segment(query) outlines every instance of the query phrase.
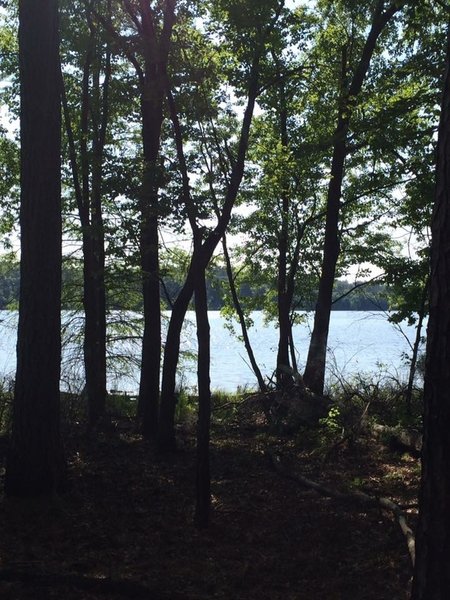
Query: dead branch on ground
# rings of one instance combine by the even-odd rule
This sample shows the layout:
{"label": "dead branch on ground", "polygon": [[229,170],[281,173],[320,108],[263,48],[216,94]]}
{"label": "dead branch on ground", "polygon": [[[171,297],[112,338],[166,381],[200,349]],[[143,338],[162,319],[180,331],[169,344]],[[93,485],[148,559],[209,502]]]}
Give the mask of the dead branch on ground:
{"label": "dead branch on ground", "polygon": [[413,568],[415,561],[415,544],[414,535],[406,520],[406,516],[402,509],[395,503],[388,498],[372,496],[361,491],[357,491],[345,493],[329,488],[313,481],[299,474],[295,474],[288,470],[282,465],[280,456],[269,452],[268,455],[271,461],[272,466],[278,474],[304,487],[312,489],[322,496],[332,498],[344,504],[358,504],[367,507],[381,508],[390,512],[395,518],[406,540],[411,561]]}

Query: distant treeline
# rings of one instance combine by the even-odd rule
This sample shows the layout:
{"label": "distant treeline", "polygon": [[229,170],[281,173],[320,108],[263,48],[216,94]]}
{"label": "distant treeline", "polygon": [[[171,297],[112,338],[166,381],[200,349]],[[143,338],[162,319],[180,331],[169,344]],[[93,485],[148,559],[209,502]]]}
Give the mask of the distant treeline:
{"label": "distant treeline", "polygon": [[[333,310],[389,310],[389,295],[387,287],[382,284],[369,284],[357,287],[348,281],[339,280],[335,282]],[[0,309],[15,309],[18,305],[20,276],[19,266],[16,261],[8,260],[0,260]],[[63,309],[81,308],[82,273],[81,269],[72,265],[66,265],[63,269],[63,285],[66,293],[63,293]],[[113,289],[110,296],[110,308],[121,309],[140,310],[141,306],[139,279],[135,275],[128,277],[128,285],[132,293],[115,293]],[[209,308],[213,310],[220,310],[224,304],[224,296],[226,292],[225,274],[216,268],[214,274],[207,281]],[[170,301],[176,298],[180,284],[173,278],[169,276],[164,278],[164,282],[161,289],[161,295],[166,307],[170,309]],[[254,309],[260,309],[264,306],[258,304],[257,298],[264,295],[264,290],[255,290],[247,283],[241,287],[240,292],[242,297],[255,299]],[[300,303],[299,310],[313,310],[315,302],[311,301]],[[111,278],[112,286],[120,279],[121,285],[126,285],[127,277],[119,277]]]}

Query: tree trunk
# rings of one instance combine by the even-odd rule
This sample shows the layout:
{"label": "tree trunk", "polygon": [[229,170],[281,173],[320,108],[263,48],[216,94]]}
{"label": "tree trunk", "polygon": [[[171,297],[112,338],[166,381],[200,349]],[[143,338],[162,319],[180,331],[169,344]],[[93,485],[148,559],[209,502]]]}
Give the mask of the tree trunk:
{"label": "tree trunk", "polygon": [[61,176],[60,172],[61,130],[58,9],[57,1],[49,0],[44,3],[31,0],[21,0],[19,4],[19,48],[21,95],[20,121],[21,125],[21,276],[16,377],[11,445],[6,471],[5,490],[8,495],[29,497],[62,491],[65,484],[65,462],[60,432],[59,387],[61,351],[61,328],[60,320],[61,298]]}
{"label": "tree trunk", "polygon": [[89,426],[91,430],[95,429],[105,413],[107,391],[106,386],[106,303],[104,277],[104,257],[103,234],[98,235],[92,230],[96,227],[92,224],[83,239],[84,285],[83,301],[85,314],[84,341],[84,359],[86,384],[85,391],[87,397]]}
{"label": "tree trunk", "polygon": [[[344,138],[335,145],[333,156],[327,200],[327,209],[322,269],[319,284],[318,298],[315,311],[314,324],[309,347],[307,361],[304,374],[304,380],[307,387],[317,394],[323,394],[325,375],[326,356],[333,288],[338,257],[340,248],[339,235],[339,212],[346,151],[346,144]],[[341,117],[339,126],[336,131],[336,136],[341,136],[346,131],[348,120]]]}
{"label": "tree trunk", "polygon": [[106,305],[104,228],[102,206],[103,161],[109,110],[110,54],[108,50],[105,59],[105,71],[102,85],[100,85],[100,68],[94,69],[93,78],[93,101],[90,108],[98,107],[99,116],[94,120],[98,123],[93,132],[91,175],[91,188],[87,195],[89,206],[89,218],[90,224],[86,231],[83,241],[84,267],[85,345],[84,349],[86,380],[86,388],[88,399],[89,421],[90,428],[94,428],[105,413],[107,391],[106,386]]}
{"label": "tree trunk", "polygon": [[406,409],[409,416],[411,416],[412,408],[412,401],[415,377],[420,346],[422,338],[422,331],[429,291],[429,279],[428,276],[423,289],[421,304],[419,309],[417,326],[416,327],[416,334],[412,350],[411,362],[409,371],[408,382],[405,399]]}
{"label": "tree trunk", "polygon": [[145,3],[141,3],[141,20],[144,54],[144,72],[139,72],[141,85],[141,106],[144,167],[142,190],[140,202],[141,218],[140,249],[143,280],[144,322],[138,412],[144,437],[150,438],[156,435],[158,426],[161,356],[161,322],[158,224],[159,220],[159,193],[162,171],[162,164],[160,158],[160,142],[163,119],[163,107],[167,86],[167,65],[172,31],[175,18],[175,0],[167,0],[164,4],[164,15],[162,31],[158,39],[156,35],[154,10]]}
{"label": "tree trunk", "polygon": [[450,35],[447,50],[447,62],[438,141],[436,195],[432,226],[432,240],[430,294],[430,310],[428,326],[424,397],[424,432],[422,462],[422,476],[419,506],[419,520],[416,539],[417,546],[415,570],[411,600],[447,600],[450,596],[450,572],[448,567],[450,560],[450,477],[449,473],[450,455],[450,373],[449,365],[450,345],[450,245]]}
{"label": "tree trunk", "polygon": [[[277,301],[279,332],[278,348],[277,353],[276,375],[277,387],[282,390],[292,383],[289,349],[290,319],[291,301],[288,291],[288,257],[289,235],[289,219],[290,199],[289,184],[285,173],[282,180],[281,198],[281,226],[278,236],[278,261],[277,284]],[[277,74],[280,80],[278,88],[279,93],[280,113],[279,117],[280,139],[283,149],[288,148],[287,115],[286,98],[283,79],[279,68]]]}
{"label": "tree trunk", "polygon": [[205,528],[209,525],[211,503],[210,484],[210,464],[209,453],[211,410],[210,369],[210,328],[208,318],[208,313],[205,271],[198,273],[195,291],[195,307],[197,328],[198,350],[198,388],[199,400],[197,434],[196,494],[195,524],[199,528]]}
{"label": "tree trunk", "polygon": [[161,129],[163,120],[163,102],[165,82],[161,80],[161,73],[159,80],[151,81],[146,80],[141,101],[141,111],[143,126],[144,170],[141,203],[141,236],[140,241],[141,265],[143,276],[144,324],[138,411],[142,422],[142,434],[148,438],[156,434],[159,404],[160,367],[161,359],[161,319],[160,296],[158,215],[158,197],[161,174],[161,168],[159,164],[159,153]]}
{"label": "tree trunk", "polygon": [[176,448],[175,431],[175,420],[176,398],[175,394],[176,384],[176,375],[179,357],[181,332],[187,310],[194,291],[196,274],[203,268],[205,269],[209,259],[207,254],[202,258],[200,249],[194,251],[186,280],[173,305],[165,343],[163,367],[162,372],[161,401],[157,437],[158,449],[163,452],[172,451]]}

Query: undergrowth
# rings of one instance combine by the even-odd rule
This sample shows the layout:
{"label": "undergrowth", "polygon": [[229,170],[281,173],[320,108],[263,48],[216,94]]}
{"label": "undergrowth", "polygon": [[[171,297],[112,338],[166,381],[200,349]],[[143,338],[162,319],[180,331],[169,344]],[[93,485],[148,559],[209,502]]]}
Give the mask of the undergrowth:
{"label": "undergrowth", "polygon": [[0,435],[8,434],[11,426],[12,406],[14,387],[14,380],[11,378],[6,376],[0,379]]}

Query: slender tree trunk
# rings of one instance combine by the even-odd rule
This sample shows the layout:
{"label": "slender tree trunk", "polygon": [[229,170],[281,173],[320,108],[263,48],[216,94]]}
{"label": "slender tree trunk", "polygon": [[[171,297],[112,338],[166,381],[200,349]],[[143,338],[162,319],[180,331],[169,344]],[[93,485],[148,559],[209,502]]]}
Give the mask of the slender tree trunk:
{"label": "slender tree trunk", "polygon": [[203,257],[200,248],[198,252],[194,251],[186,280],[173,305],[165,343],[163,367],[162,372],[161,403],[160,408],[157,437],[158,449],[163,452],[174,450],[176,446],[175,431],[175,420],[176,398],[175,394],[176,384],[176,376],[179,357],[181,332],[187,310],[195,288],[196,273],[200,272],[202,268],[206,269],[209,259],[207,253]]}
{"label": "slender tree trunk", "polygon": [[[278,263],[277,286],[277,299],[279,334],[276,371],[277,386],[282,390],[293,382],[290,372],[289,339],[290,327],[290,315],[291,303],[288,292],[288,257],[289,235],[289,213],[290,205],[288,176],[284,173],[281,194],[281,226],[278,236]],[[287,113],[286,98],[283,79],[278,69],[278,75],[280,80],[279,89],[279,115],[280,139],[283,149],[288,148]]]}
{"label": "slender tree trunk", "polygon": [[[310,342],[304,376],[305,385],[319,395],[323,393],[325,374],[326,356],[333,288],[338,257],[340,248],[339,235],[339,214],[346,149],[345,139],[335,145],[333,156],[327,200],[327,209],[322,269],[319,284],[318,298],[315,311],[314,324]],[[336,135],[341,136],[346,131],[348,120],[341,117]]]}
{"label": "slender tree trunk", "polygon": [[161,322],[159,266],[158,199],[161,171],[159,160],[160,137],[163,118],[163,100],[166,80],[149,81],[147,77],[141,101],[141,110],[143,126],[144,176],[141,201],[141,232],[140,247],[143,278],[144,322],[139,399],[139,413],[142,420],[142,432],[145,437],[150,438],[156,433],[158,416],[161,352]]}
{"label": "slender tree trunk", "polygon": [[206,528],[209,524],[211,504],[210,481],[210,461],[209,454],[211,410],[210,369],[210,328],[208,318],[208,310],[205,271],[198,273],[195,291],[195,307],[197,328],[198,350],[198,388],[199,400],[197,434],[196,494],[195,523],[198,528]]}
{"label": "slender tree trunk", "polygon": [[447,50],[447,62],[439,132],[436,195],[432,226],[431,274],[430,287],[430,310],[428,326],[424,397],[424,434],[422,460],[422,476],[419,506],[419,520],[416,539],[416,563],[411,600],[447,600],[450,596],[450,476],[449,472],[450,456],[450,373],[449,363],[450,349],[450,245],[450,39],[449,35]]}
{"label": "slender tree trunk", "polygon": [[11,446],[6,471],[5,490],[8,495],[29,497],[61,491],[66,483],[65,463],[59,425],[61,338],[60,316],[61,302],[61,178],[60,170],[61,130],[58,9],[57,1],[51,0],[43,3],[32,0],[20,0],[19,5],[19,48],[21,95],[21,204],[20,215],[21,237],[21,275],[16,378]]}
{"label": "slender tree trunk", "polygon": [[290,308],[285,290],[281,291],[279,288],[278,297],[278,310],[279,332],[277,359],[277,384],[278,388],[283,389],[287,387],[292,381],[289,347],[290,323]]}
{"label": "slender tree trunk", "polygon": [[99,65],[94,71],[94,105],[97,109],[99,125],[94,129],[92,147],[91,183],[90,198],[90,226],[87,231],[88,237],[84,246],[85,274],[84,284],[85,288],[85,354],[86,386],[88,395],[89,421],[90,427],[95,427],[105,412],[107,391],[106,386],[106,306],[104,229],[102,203],[103,162],[109,111],[110,54],[108,49],[105,59],[104,83],[100,86],[100,69]]}
{"label": "slender tree trunk", "polygon": [[412,400],[415,376],[420,345],[422,338],[422,331],[429,291],[429,278],[427,277],[424,287],[421,304],[418,315],[418,320],[416,330],[416,334],[412,350],[411,362],[409,371],[408,382],[405,400],[408,415],[411,415],[412,407]]}
{"label": "slender tree trunk", "polygon": [[296,353],[295,345],[293,337],[293,332],[292,319],[290,322],[289,343],[289,348],[291,359],[292,368],[294,372],[298,375],[298,367]]}
{"label": "slender tree trunk", "polygon": [[371,26],[358,64],[349,85],[347,84],[348,72],[347,46],[342,47],[341,97],[337,125],[335,132],[335,140],[327,198],[327,204],[324,245],[321,274],[313,328],[304,375],[305,385],[318,394],[322,394],[324,389],[326,357],[333,288],[337,263],[340,251],[339,229],[340,209],[345,162],[347,151],[347,142],[351,113],[366,77],[379,36],[388,22],[403,5],[404,1],[394,2],[384,11],[384,0],[379,0],[375,9]]}
{"label": "slender tree trunk", "polygon": [[[124,37],[115,28],[111,19],[104,19],[101,14],[95,13],[98,19],[121,48],[135,69],[140,89],[143,153],[143,168],[141,192],[139,202],[141,216],[140,249],[144,311],[144,330],[142,342],[141,370],[138,409],[138,418],[141,423],[143,435],[148,438],[153,436],[157,429],[161,351],[161,331],[158,224],[159,216],[159,204],[158,199],[162,168],[160,157],[160,141],[163,118],[163,104],[167,82],[167,67],[175,15],[176,0],[166,0],[158,5],[158,11],[148,2],[130,2],[123,0],[123,7],[136,31],[139,42],[136,46],[139,50],[139,56]],[[159,11],[163,13],[161,21]]]}
{"label": "slender tree trunk", "polygon": [[102,233],[94,233],[94,228],[101,226],[92,224],[89,233],[84,237],[83,246],[84,268],[84,293],[83,300],[85,312],[84,345],[84,356],[86,384],[85,389],[87,397],[89,426],[92,431],[104,416],[105,412],[107,391],[106,386],[106,301],[104,277],[104,237]]}
{"label": "slender tree trunk", "polygon": [[267,387],[256,360],[251,343],[245,319],[245,316],[240,302],[233,275],[231,262],[226,239],[225,233],[222,239],[222,244],[225,261],[227,275],[233,302],[239,321],[242,335],[250,364],[258,382],[259,389],[264,392],[267,388]]}

